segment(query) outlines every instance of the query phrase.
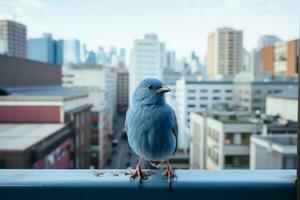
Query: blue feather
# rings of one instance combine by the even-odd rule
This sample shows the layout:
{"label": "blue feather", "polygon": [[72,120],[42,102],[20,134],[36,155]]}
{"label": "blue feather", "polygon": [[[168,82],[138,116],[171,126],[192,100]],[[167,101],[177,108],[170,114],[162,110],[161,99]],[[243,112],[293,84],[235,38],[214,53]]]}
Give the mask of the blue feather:
{"label": "blue feather", "polygon": [[163,86],[162,82],[156,79],[144,79],[133,93],[132,102],[126,114],[125,126],[128,137],[129,144],[133,151],[139,156],[150,161],[160,161],[162,162],[169,158],[175,153],[177,146],[178,125],[174,111],[165,101],[164,93],[169,90],[163,90]]}

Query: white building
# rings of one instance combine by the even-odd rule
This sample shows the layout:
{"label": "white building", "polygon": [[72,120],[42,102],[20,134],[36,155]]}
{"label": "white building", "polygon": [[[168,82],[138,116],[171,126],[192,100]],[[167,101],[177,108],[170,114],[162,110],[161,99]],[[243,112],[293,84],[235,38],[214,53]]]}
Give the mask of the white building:
{"label": "white building", "polygon": [[190,160],[190,167],[194,169],[249,169],[249,158],[250,150],[249,146],[250,140],[250,136],[257,133],[257,124],[250,121],[234,115],[224,115],[220,112],[217,114],[211,115],[207,113],[202,114],[192,113],[191,116],[191,137]]}
{"label": "white building", "polygon": [[134,89],[138,86],[139,82],[146,78],[156,78],[162,80],[163,67],[165,67],[166,63],[166,55],[165,44],[159,41],[157,35],[151,34],[146,34],[143,39],[137,39],[134,41],[134,45],[131,53],[129,69],[130,78],[129,85],[129,89],[130,99]]}
{"label": "white building", "polygon": [[[98,134],[98,152],[97,149],[94,151],[99,153],[99,167],[104,167],[103,165],[108,156],[108,142],[109,135],[113,134],[113,124],[116,111],[117,103],[117,98],[116,94],[117,88],[117,75],[116,68],[99,66],[74,66],[70,68],[63,69],[62,73],[63,73],[62,81],[64,86],[69,87],[75,88],[85,92],[89,94],[89,102],[93,105],[91,109],[93,117],[98,120],[98,124],[92,125],[92,136],[93,136],[95,127],[97,129],[94,133]],[[92,119],[92,123],[94,123],[94,119]]]}
{"label": "white building", "polygon": [[281,135],[277,135],[257,136],[251,136],[251,144],[250,169],[296,169],[297,159],[297,135],[290,135],[285,134]]}
{"label": "white building", "polygon": [[189,81],[183,78],[176,82],[176,108],[177,116],[179,127],[179,143],[178,147],[182,149],[189,149],[189,132],[190,112],[202,112],[211,107],[215,104],[220,103],[231,103],[233,99],[233,81],[224,81],[220,80],[214,81]]}
{"label": "white building", "polygon": [[89,93],[89,97],[90,101],[93,105],[92,110],[100,110],[103,108],[103,104],[109,111],[110,131],[113,132],[113,120],[116,112],[117,98],[117,93],[116,95],[117,87],[117,72],[116,68],[110,67],[104,67],[95,65],[97,66],[90,66],[74,67],[63,70],[63,85],[67,87],[75,87],[84,90]]}
{"label": "white building", "polygon": [[233,75],[237,74],[241,72],[243,68],[243,32],[240,30],[236,30],[232,28],[220,28],[208,35],[208,47],[206,59],[206,75],[210,76],[221,75]]}
{"label": "white building", "polygon": [[275,116],[278,115],[283,118],[289,120],[296,121],[294,122],[298,121],[298,94],[297,90],[295,91],[289,91],[276,94],[270,95],[266,98],[266,114]]}
{"label": "white building", "polygon": [[278,80],[260,80],[255,81],[243,80],[235,80],[234,83],[234,103],[243,107],[245,107],[248,109],[249,113],[259,111],[264,113],[265,111],[265,107],[266,103],[265,101],[267,96],[271,94],[280,93],[284,91],[294,91],[296,90],[298,86],[297,82],[290,80],[284,80],[286,81]]}

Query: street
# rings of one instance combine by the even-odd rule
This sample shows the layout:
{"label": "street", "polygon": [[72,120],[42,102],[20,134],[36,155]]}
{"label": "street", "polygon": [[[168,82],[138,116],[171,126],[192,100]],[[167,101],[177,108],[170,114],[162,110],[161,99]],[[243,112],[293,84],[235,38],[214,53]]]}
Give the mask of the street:
{"label": "street", "polygon": [[127,140],[124,136],[125,132],[124,133],[125,114],[117,114],[117,119],[115,123],[115,128],[114,126],[115,133],[112,140],[110,156],[111,161],[109,165],[106,166],[106,168],[116,169],[135,168],[136,165],[138,161],[138,157],[131,150],[128,144]]}

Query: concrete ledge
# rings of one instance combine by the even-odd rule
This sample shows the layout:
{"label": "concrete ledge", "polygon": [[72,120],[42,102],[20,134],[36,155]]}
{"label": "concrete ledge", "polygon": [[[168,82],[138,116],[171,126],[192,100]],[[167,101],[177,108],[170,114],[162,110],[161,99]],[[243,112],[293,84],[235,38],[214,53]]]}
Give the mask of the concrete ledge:
{"label": "concrete ledge", "polygon": [[173,192],[168,191],[167,181],[161,179],[162,170],[152,170],[154,174],[144,181],[142,190],[139,191],[137,181],[129,182],[129,175],[124,175],[128,170],[0,170],[0,199],[41,199],[45,200],[52,199],[70,199],[74,200],[81,199],[128,199],[132,200],[137,199],[161,199],[172,198],[172,200],[179,199],[194,198],[204,200],[221,200],[219,199],[238,200],[265,200],[269,199],[276,200],[280,200],[296,199],[296,190],[295,186],[296,170],[272,170],[264,171],[260,170],[254,171],[250,170],[214,171],[190,170],[176,170],[177,178],[173,180]]}

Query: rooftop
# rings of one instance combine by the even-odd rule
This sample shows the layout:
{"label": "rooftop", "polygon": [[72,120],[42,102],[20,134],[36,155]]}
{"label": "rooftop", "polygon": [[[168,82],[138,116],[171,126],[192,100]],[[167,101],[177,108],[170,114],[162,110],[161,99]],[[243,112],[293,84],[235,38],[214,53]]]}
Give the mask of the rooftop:
{"label": "rooftop", "polygon": [[0,151],[1,151],[24,150],[36,144],[46,138],[65,127],[65,124],[47,124],[45,123],[41,124],[37,123],[31,124],[28,123],[24,124],[6,123],[8,124],[0,124]]}
{"label": "rooftop", "polygon": [[279,134],[281,135],[271,135],[261,136],[255,135],[257,136],[252,136],[251,141],[252,142],[261,146],[264,147],[270,151],[276,151],[285,154],[292,154],[296,155],[297,151],[297,135],[283,134]]}
{"label": "rooftop", "polygon": [[87,94],[72,88],[70,88],[59,86],[17,86],[13,87],[1,87],[1,90],[7,93],[9,95],[5,95],[1,96],[0,94],[0,101],[3,100],[8,100],[29,99],[45,99],[50,100],[48,99],[54,100],[58,99],[61,100],[73,98],[84,97],[88,96],[87,95]]}
{"label": "rooftop", "polygon": [[294,91],[287,91],[280,93],[278,93],[274,94],[268,96],[274,98],[286,99],[297,100],[298,98],[298,91],[296,90]]}

